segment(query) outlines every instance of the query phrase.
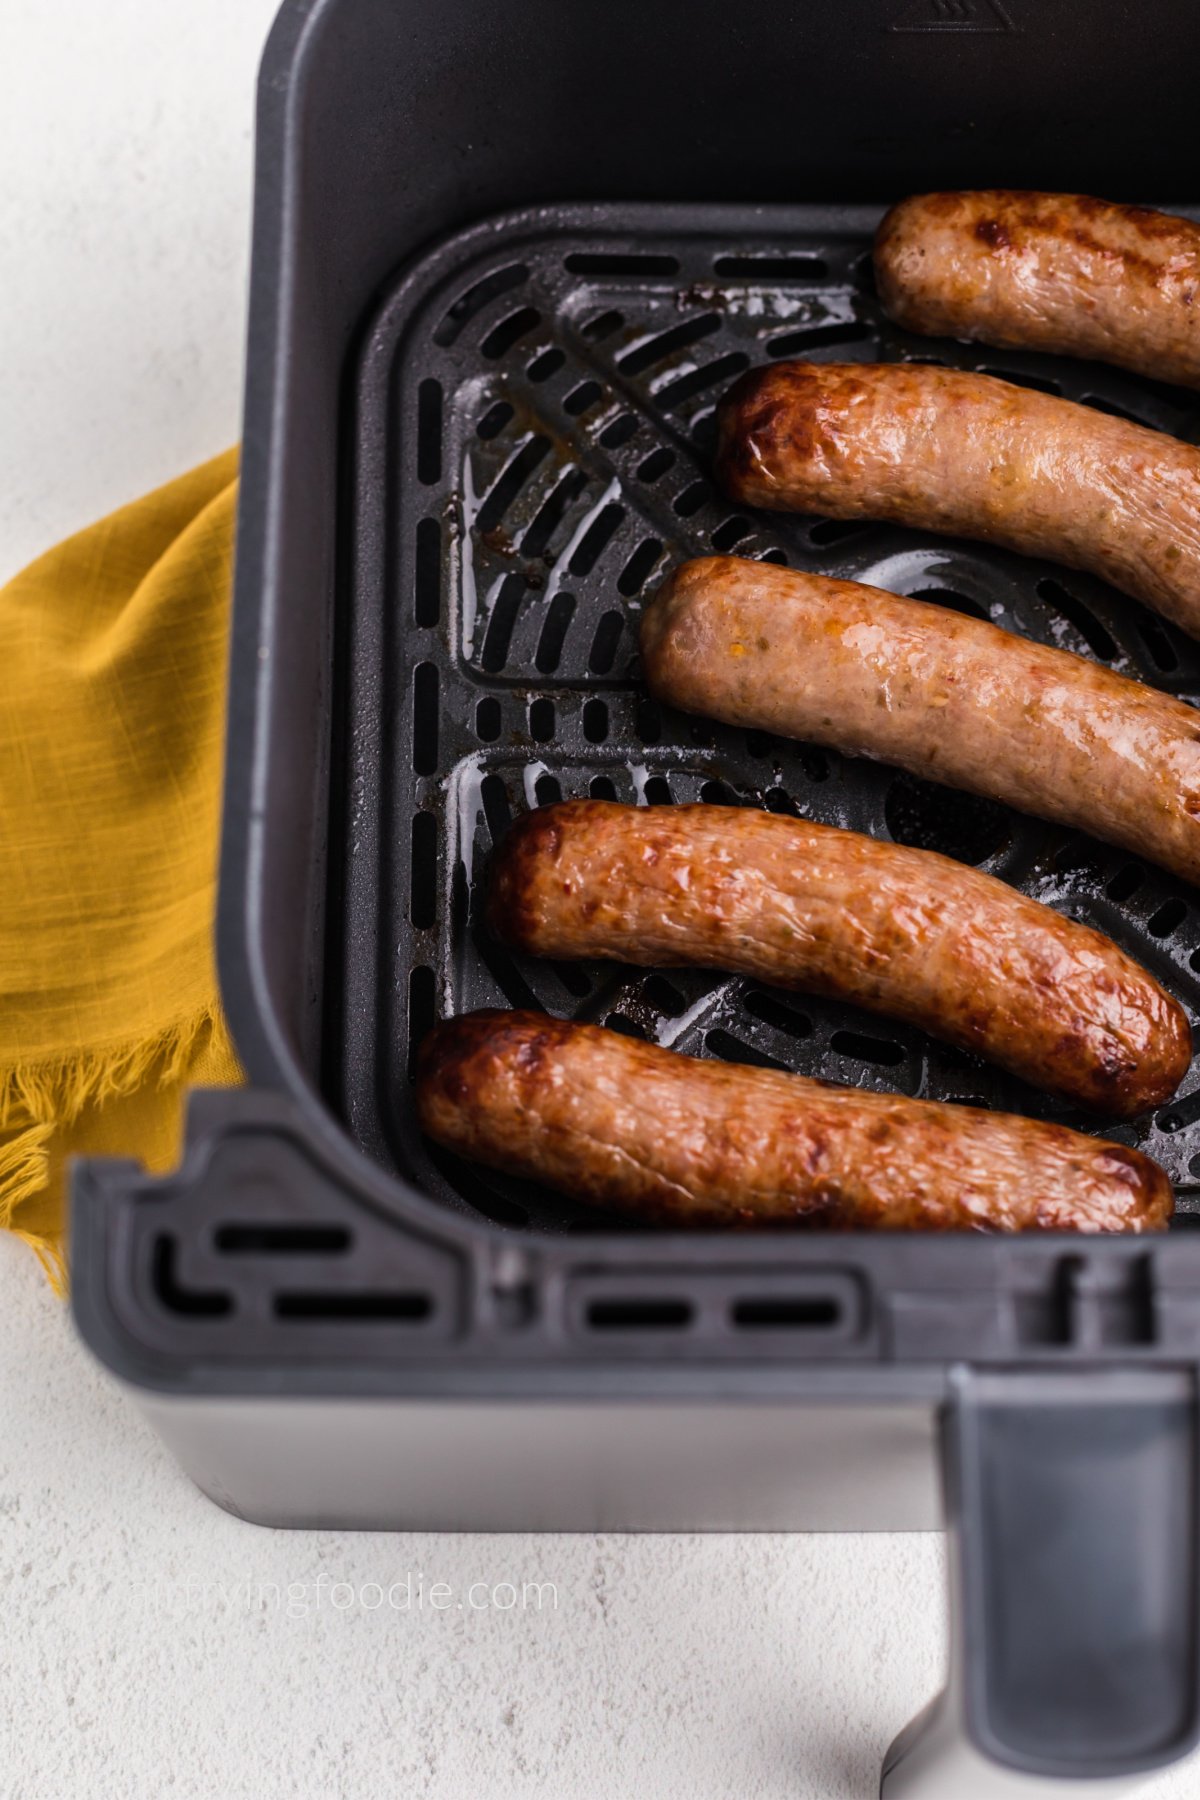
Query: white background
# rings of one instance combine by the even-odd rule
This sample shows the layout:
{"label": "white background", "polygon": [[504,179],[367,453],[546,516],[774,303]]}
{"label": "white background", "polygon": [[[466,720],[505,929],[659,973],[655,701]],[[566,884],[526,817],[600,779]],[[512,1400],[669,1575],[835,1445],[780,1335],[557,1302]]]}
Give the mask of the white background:
{"label": "white background", "polygon": [[[941,1546],[935,1537],[456,1537],[265,1532],[226,1517],[188,1485],[131,1408],[89,1361],[27,1252],[8,1240],[0,1243],[0,1729],[0,1793],[15,1800],[131,1800],[150,1795],[477,1800],[544,1795],[560,1800],[874,1800],[884,1746],[938,1685],[944,1648]],[[0,580],[68,531],[223,448],[237,436],[249,221],[253,74],[275,0],[0,0]],[[301,1618],[246,1607],[246,1583],[401,1582],[410,1572],[464,1591],[470,1582],[553,1581],[557,1611],[342,1612],[324,1603]],[[1147,1787],[1156,1800],[1195,1792],[1195,1763]],[[187,1604],[168,1588],[189,1578],[212,1586]]]}

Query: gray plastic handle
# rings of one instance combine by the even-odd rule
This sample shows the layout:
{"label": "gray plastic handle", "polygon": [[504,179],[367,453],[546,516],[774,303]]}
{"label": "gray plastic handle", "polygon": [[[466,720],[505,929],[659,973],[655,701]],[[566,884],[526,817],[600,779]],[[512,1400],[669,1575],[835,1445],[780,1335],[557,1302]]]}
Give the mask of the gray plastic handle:
{"label": "gray plastic handle", "polygon": [[942,1453],[950,1553],[951,1657],[947,1689],[894,1742],[885,1759],[881,1791],[885,1800],[990,1800],[1069,1793],[1075,1796],[1132,1794],[1149,1772],[1191,1751],[1200,1731],[1200,1627],[1197,1390],[1193,1372],[1165,1370],[1012,1374],[964,1369],[953,1372],[953,1396],[943,1419]]}

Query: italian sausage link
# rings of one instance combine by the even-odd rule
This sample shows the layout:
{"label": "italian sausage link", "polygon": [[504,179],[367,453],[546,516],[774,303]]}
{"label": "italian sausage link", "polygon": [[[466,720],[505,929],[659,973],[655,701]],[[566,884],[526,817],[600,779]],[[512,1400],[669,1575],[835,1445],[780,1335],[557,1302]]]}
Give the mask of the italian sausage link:
{"label": "italian sausage link", "polygon": [[906,1019],[1053,1092],[1118,1117],[1133,1115],[1168,1098],[1190,1066],[1191,1038],[1186,1015],[1149,974],[1100,933],[1070,921],[989,876],[933,853],[874,840],[861,834],[762,812],[703,805],[639,808],[600,801],[575,801],[535,810],[519,819],[498,848],[490,878],[489,923],[500,939],[529,954],[556,958],[599,957],[652,966],[687,965],[727,969]]}
{"label": "italian sausage link", "polygon": [[887,314],[909,331],[1097,359],[1161,380],[1200,388],[1200,225],[1162,212],[1074,195],[999,190],[928,194],[907,199],[888,211],[877,232],[874,257],[877,288]]}
{"label": "italian sausage link", "polygon": [[732,557],[708,557],[675,569],[646,610],[640,634],[646,679],[654,695],[685,710],[868,756],[1106,839],[1200,884],[1200,713],[1181,702],[1074,655],[1033,643],[981,621],[853,582],[833,580]]}
{"label": "italian sausage link", "polygon": [[789,363],[746,372],[718,408],[718,478],[733,498],[759,507],[820,513],[837,519],[876,519],[987,541],[1089,571],[1152,606],[1194,635],[1200,636],[1200,449],[1120,418],[986,376],[921,365]]}
{"label": "italian sausage link", "polygon": [[529,1013],[481,1012],[437,1026],[421,1047],[415,1104],[427,1135],[463,1156],[568,1192],[591,1203],[664,1224],[684,1226],[821,1226],[842,1228],[1145,1231],[1165,1226],[1173,1209],[1172,1189],[1163,1170],[1136,1151],[1025,1118],[823,1085],[790,1074],[687,1057],[598,1028]]}

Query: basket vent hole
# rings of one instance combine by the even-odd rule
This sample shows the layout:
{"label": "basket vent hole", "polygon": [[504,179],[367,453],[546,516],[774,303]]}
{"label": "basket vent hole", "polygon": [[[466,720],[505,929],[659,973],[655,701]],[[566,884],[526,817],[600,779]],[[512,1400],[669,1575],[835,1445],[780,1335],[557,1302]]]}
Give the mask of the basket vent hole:
{"label": "basket vent hole", "polygon": [[557,804],[562,798],[562,789],[558,778],[548,771],[539,776],[535,784],[535,798],[539,807]]}
{"label": "basket vent hole", "polygon": [[670,356],[696,343],[720,329],[721,314],[707,311],[673,326],[628,350],[617,359],[617,365],[626,376],[639,375]]}
{"label": "basket vent hole", "polygon": [[347,1252],[352,1245],[352,1234],[346,1227],[339,1225],[312,1225],[264,1223],[239,1223],[220,1226],[214,1234],[215,1247],[219,1252],[231,1254],[335,1254]]}
{"label": "basket vent hole", "polygon": [[544,381],[554,374],[564,365],[566,358],[563,350],[552,346],[536,356],[527,369],[527,376],[533,382],[538,383]]}
{"label": "basket vent hole", "polygon": [[722,255],[715,260],[714,270],[717,275],[733,278],[744,278],[752,282],[809,281],[825,277],[828,272],[826,263],[816,256],[804,255]]}
{"label": "basket vent hole", "polygon": [[544,557],[551,540],[561,524],[569,508],[586,488],[587,478],[583,471],[574,469],[567,472],[551,491],[538,510],[521,542],[521,553],[528,557]]}
{"label": "basket vent hole", "polygon": [[1187,916],[1187,905],[1181,898],[1173,897],[1162,904],[1148,921],[1147,930],[1155,939],[1164,939],[1172,934]]}
{"label": "basket vent hole", "polygon": [[441,385],[435,378],[426,378],[419,384],[417,411],[417,476],[422,485],[431,485],[440,481],[442,460],[441,449],[443,396]]}
{"label": "basket vent hole", "polygon": [[625,509],[614,501],[603,506],[592,520],[576,546],[570,561],[571,574],[584,577],[591,572],[624,520]]}
{"label": "basket vent hole", "polygon": [[433,1301],[428,1293],[414,1290],[391,1292],[338,1292],[304,1291],[282,1292],[274,1296],[273,1308],[276,1318],[315,1321],[422,1323],[433,1314]]}
{"label": "basket vent hole", "polygon": [[774,1295],[739,1299],[734,1302],[730,1310],[730,1321],[735,1328],[746,1330],[798,1329],[827,1329],[841,1323],[842,1308],[838,1300],[830,1297]]}
{"label": "basket vent hole", "polygon": [[677,516],[687,518],[692,516],[711,498],[712,490],[708,482],[702,479],[697,479],[689,484],[675,499],[673,509]]}
{"label": "basket vent hole", "polygon": [[913,590],[909,597],[925,603],[931,604],[988,622],[989,614],[985,606],[975,600],[950,589],[938,587],[928,587]]}
{"label": "basket vent hole", "polygon": [[433,813],[421,810],[414,814],[412,824],[412,857],[410,881],[410,915],[413,926],[420,931],[434,926],[436,915],[437,843],[437,820]]}
{"label": "basket vent hole", "polygon": [[763,805],[768,811],[793,817],[801,817],[801,810],[786,790],[778,786],[773,786],[765,793]]}
{"label": "basket vent hole", "polygon": [[1156,1123],[1163,1132],[1172,1134],[1187,1128],[1200,1119],[1200,1088],[1180,1100],[1176,1101],[1171,1108],[1158,1116]]}
{"label": "basket vent hole", "polygon": [[851,272],[851,278],[856,289],[861,293],[872,298],[877,296],[877,286],[875,276],[873,253],[869,250],[855,260]]}
{"label": "basket vent hole", "polygon": [[511,823],[512,813],[508,792],[502,777],[493,771],[483,779],[480,788],[480,797],[489,834],[493,842],[498,842]]}
{"label": "basket vent hole", "polygon": [[664,446],[660,446],[650,453],[637,468],[636,473],[638,479],[644,483],[653,483],[674,466],[676,459],[675,454]]}
{"label": "basket vent hole", "polygon": [[589,670],[598,675],[606,675],[612,670],[624,627],[624,614],[611,609],[603,614],[597,625],[589,655]]}
{"label": "basket vent hole", "polygon": [[559,592],[551,601],[540,636],[535,659],[535,665],[539,672],[546,674],[555,672],[559,665],[566,636],[575,610],[576,602],[574,594]]}
{"label": "basket vent hole", "polygon": [[436,665],[430,662],[418,664],[414,672],[413,703],[413,737],[412,758],[414,771],[421,775],[433,774],[438,767],[439,707],[439,674]]}
{"label": "basket vent hole", "polygon": [[438,624],[440,613],[441,531],[440,523],[434,518],[424,518],[418,522],[416,537],[414,595],[414,615],[417,627],[430,628]]}
{"label": "basket vent hole", "polygon": [[625,1014],[618,1012],[611,1012],[605,1019],[604,1023],[606,1027],[620,1035],[645,1041],[649,1035],[642,1024]]}
{"label": "basket vent hole", "polygon": [[642,986],[642,999],[653,1009],[668,1017],[677,1017],[683,1013],[687,1004],[685,998],[674,985],[664,976],[656,974],[647,979]]}
{"label": "basket vent hole", "polygon": [[618,577],[617,586],[622,596],[631,597],[639,592],[655,568],[663,548],[662,542],[653,536],[645,539],[638,545]]}
{"label": "basket vent hole", "polygon": [[408,1020],[409,1038],[408,1072],[410,1081],[414,1078],[417,1056],[422,1042],[432,1028],[435,1020],[435,977],[433,969],[426,965],[417,965],[410,971]]}
{"label": "basket vent hole", "polygon": [[1061,384],[1053,378],[1035,375],[1022,371],[992,367],[980,367],[977,372],[1010,384],[1016,384],[1032,390],[1055,396],[1061,396],[1062,392]]}
{"label": "basket vent hole", "polygon": [[694,1316],[692,1303],[684,1298],[614,1297],[589,1301],[586,1308],[586,1323],[593,1330],[686,1330]]}
{"label": "basket vent hole", "polygon": [[662,733],[662,716],[657,704],[644,696],[639,696],[635,703],[635,731],[640,742],[646,746],[656,745],[660,740]]}
{"label": "basket vent hole", "polygon": [[788,553],[781,548],[775,547],[762,551],[756,558],[761,562],[769,563],[781,566],[788,566]]}
{"label": "basket vent hole", "polygon": [[607,449],[618,449],[636,434],[638,427],[638,420],[635,414],[626,412],[619,415],[600,433],[599,442]]}
{"label": "basket vent hole", "polygon": [[895,1067],[905,1060],[905,1050],[896,1043],[852,1031],[840,1030],[833,1033],[830,1040],[830,1047],[836,1054],[858,1061],[878,1066]]}
{"label": "basket vent hole", "polygon": [[481,537],[498,526],[524,486],[549,451],[551,441],[543,434],[535,434],[526,441],[505,466],[480,506],[475,522],[475,529]]}
{"label": "basket vent hole", "polygon": [[456,299],[442,319],[434,333],[434,342],[441,347],[449,346],[457,339],[466,323],[495,298],[528,280],[529,270],[524,264],[512,264],[489,274]]}
{"label": "basket vent hole", "polygon": [[678,259],[669,253],[631,252],[571,252],[564,257],[564,266],[572,273],[613,275],[626,274],[641,276],[675,274],[679,267]]}
{"label": "basket vent hole", "polygon": [[480,419],[476,429],[478,437],[484,441],[490,441],[497,437],[514,416],[514,408],[506,401],[496,401]]}
{"label": "basket vent hole", "polygon": [[818,546],[828,546],[871,529],[869,522],[861,520],[845,520],[827,519],[818,522],[809,528],[808,536],[811,543]]}
{"label": "basket vent hole", "polygon": [[487,672],[496,673],[503,669],[507,660],[511,640],[526,587],[524,575],[513,573],[505,577],[498,591],[489,617],[481,655],[482,668]]}
{"label": "basket vent hole", "polygon": [[721,552],[729,551],[740,541],[752,532],[754,527],[751,521],[743,516],[736,515],[727,519],[712,532],[710,541],[714,549]]}
{"label": "basket vent hole", "polygon": [[647,805],[667,805],[675,803],[667,777],[656,774],[645,781],[643,793]]}
{"label": "basket vent hole", "polygon": [[499,735],[502,724],[502,716],[500,702],[494,696],[484,696],[477,704],[475,714],[475,728],[477,737],[484,742],[494,742]]}
{"label": "basket vent hole", "polygon": [[693,417],[690,427],[690,435],[692,443],[705,460],[709,460],[715,451],[716,439],[716,406],[710,406],[700,411]]}
{"label": "basket vent hole", "polygon": [[722,1061],[783,1071],[787,1071],[788,1067],[786,1063],[755,1046],[747,1043],[722,1028],[716,1028],[706,1032],[705,1047],[708,1052]]}
{"label": "basket vent hole", "polygon": [[605,775],[597,775],[590,780],[589,787],[589,796],[594,799],[613,801],[617,800],[617,793],[615,785],[611,778]]}
{"label": "basket vent hole", "polygon": [[555,961],[550,965],[559,982],[573,998],[581,1000],[587,998],[591,991],[591,982],[578,964],[560,961]]}
{"label": "basket vent hole", "polygon": [[1165,672],[1175,671],[1179,664],[1179,656],[1166,630],[1158,621],[1151,618],[1139,619],[1138,630],[1157,668]]}
{"label": "basket vent hole", "polygon": [[1039,597],[1071,623],[1079,633],[1094,656],[1103,661],[1112,661],[1118,654],[1118,646],[1098,619],[1060,583],[1052,578],[1044,578],[1037,583],[1036,590]]}
{"label": "basket vent hole", "polygon": [[1144,427],[1148,425],[1148,421],[1130,410],[1106,398],[1091,393],[1080,397],[1081,403],[1107,414]]}
{"label": "basket vent hole", "polygon": [[566,395],[562,402],[564,410],[572,417],[580,416],[602,398],[603,390],[596,380],[586,380],[575,387]]}
{"label": "basket vent hole", "polygon": [[610,336],[624,324],[623,314],[614,309],[606,309],[582,326],[582,336],[593,342],[598,342]]}
{"label": "basket vent hole", "polygon": [[554,702],[547,698],[541,697],[532,702],[529,711],[529,732],[535,742],[544,743],[551,741],[554,737],[556,720]]}
{"label": "basket vent hole", "polygon": [[595,744],[603,743],[608,736],[609,722],[609,715],[606,703],[594,697],[586,703],[583,710],[583,723],[584,735],[588,742]]}
{"label": "basket vent hole", "polygon": [[746,1011],[759,1021],[800,1042],[812,1036],[814,1029],[812,1021],[806,1016],[769,994],[753,990],[744,996],[743,1003]]}
{"label": "basket vent hole", "polygon": [[850,321],[816,325],[792,331],[767,341],[767,354],[773,358],[787,357],[797,353],[807,354],[817,348],[862,341],[872,335],[872,327],[864,321]]}
{"label": "basket vent hole", "polygon": [[937,851],[977,867],[1010,842],[1011,824],[1007,809],[995,802],[958,792],[909,776],[901,776],[891,784],[885,802],[885,821],[893,841],[913,847]]}
{"label": "basket vent hole", "polygon": [[200,1289],[186,1286],[178,1277],[176,1240],[168,1234],[159,1234],[155,1239],[152,1257],[152,1281],[155,1294],[165,1309],[182,1316],[215,1318],[228,1315],[233,1309],[233,1300],[229,1294],[221,1291]]}
{"label": "basket vent hole", "polygon": [[705,782],[700,789],[700,800],[705,804],[717,806],[737,807],[741,805],[740,797],[720,780],[714,779]]}
{"label": "basket vent hole", "polygon": [[485,931],[475,933],[474,946],[488,974],[502,993],[508,1004],[517,1009],[538,1012],[545,1010],[542,1001],[532,988],[510,953]]}
{"label": "basket vent hole", "polygon": [[749,366],[749,356],[743,352],[730,352],[714,361],[677,376],[654,390],[655,402],[663,412],[674,410],[719,383],[730,381]]}
{"label": "basket vent hole", "polygon": [[1130,863],[1122,867],[1107,884],[1106,891],[1109,898],[1119,904],[1131,898],[1143,882],[1145,871],[1140,865]]}
{"label": "basket vent hole", "polygon": [[482,355],[490,360],[497,360],[506,354],[521,338],[525,336],[540,323],[540,314],[533,307],[525,306],[515,311],[499,322],[485,337],[480,347]]}

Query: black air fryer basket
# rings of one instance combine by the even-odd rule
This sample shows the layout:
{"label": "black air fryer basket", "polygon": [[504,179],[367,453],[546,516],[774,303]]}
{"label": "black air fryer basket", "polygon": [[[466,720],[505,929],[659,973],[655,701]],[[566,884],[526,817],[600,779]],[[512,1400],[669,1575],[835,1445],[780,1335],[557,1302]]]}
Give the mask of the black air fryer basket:
{"label": "black air fryer basket", "polygon": [[705,1055],[1097,1126],[916,1030],[736,978],[523,960],[488,939],[479,913],[488,850],[516,813],[569,796],[765,807],[948,852],[1109,933],[1200,1018],[1200,909],[1190,888],[1116,850],[885,768],[660,709],[639,683],[636,626],[652,588],[680,559],[716,550],[874,582],[1072,650],[1200,704],[1200,646],[1099,581],[1030,559],[896,529],[734,510],[709,480],[715,400],[739,371],[775,358],[930,361],[990,371],[1200,442],[1200,397],[1086,363],[906,336],[881,316],[868,251],[883,203],[932,186],[1029,185],[1152,200],[1200,217],[1194,85],[1200,18],[1180,0],[1147,15],[1116,0],[857,0],[838,6],[339,0],[288,0],[263,61],[219,923],[222,995],[250,1081],[245,1091],[194,1097],[184,1164],[168,1179],[97,1161],[75,1171],[71,1276],[79,1325],[214,1499],[264,1522],[531,1528],[913,1526],[938,1522],[937,1469],[954,1538],[954,1650],[948,1694],[889,1757],[888,1794],[999,1792],[1005,1770],[1053,1779],[1132,1775],[1182,1754],[1197,1735],[1196,1370],[1200,1342],[1200,1068],[1159,1113],[1105,1133],[1148,1150],[1175,1180],[1179,1216],[1162,1240],[640,1233],[552,1194],[465,1165],[421,1138],[412,1112],[412,1053],[435,1019],[480,1006],[536,1007]]}

